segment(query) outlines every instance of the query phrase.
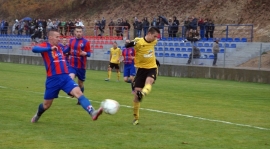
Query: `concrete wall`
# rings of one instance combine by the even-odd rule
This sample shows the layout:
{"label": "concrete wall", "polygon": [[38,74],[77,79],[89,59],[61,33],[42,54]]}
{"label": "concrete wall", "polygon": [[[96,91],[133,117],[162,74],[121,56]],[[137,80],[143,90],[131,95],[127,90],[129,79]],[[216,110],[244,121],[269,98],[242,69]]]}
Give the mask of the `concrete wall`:
{"label": "concrete wall", "polygon": [[[201,78],[206,78],[226,80],[231,80],[245,82],[252,82],[265,83],[270,84],[270,70],[255,70],[251,69],[229,68],[213,67],[197,66],[175,65],[162,65],[159,69],[159,75],[164,76],[178,77]],[[37,56],[33,56],[15,55],[0,54],[0,62],[5,62],[16,63],[36,65],[42,65],[44,64],[42,58]],[[108,65],[109,63],[108,61],[88,60],[87,69],[96,70],[107,70]]]}

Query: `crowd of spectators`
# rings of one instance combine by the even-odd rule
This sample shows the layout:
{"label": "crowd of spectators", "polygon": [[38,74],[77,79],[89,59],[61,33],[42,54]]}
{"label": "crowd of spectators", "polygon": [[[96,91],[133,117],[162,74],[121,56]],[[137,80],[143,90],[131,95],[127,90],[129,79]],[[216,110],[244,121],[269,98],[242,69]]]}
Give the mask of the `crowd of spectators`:
{"label": "crowd of spectators", "polygon": [[[104,36],[104,32],[105,33],[110,36],[122,36],[126,38],[130,38],[130,31],[133,30],[133,38],[138,37],[142,37],[146,35],[148,28],[153,26],[159,28],[161,33],[160,36],[161,39],[164,35],[168,35],[168,37],[182,37],[186,39],[194,35],[195,33],[200,35],[199,38],[213,38],[213,34],[215,29],[215,26],[212,20],[200,18],[198,19],[194,16],[186,18],[183,22],[182,26],[180,26],[180,22],[176,16],[170,17],[168,19],[162,16],[158,16],[150,20],[147,17],[141,18],[134,17],[134,18],[130,24],[129,20],[121,18],[115,20],[111,19],[107,25],[104,16],[102,19],[94,21],[94,36]],[[49,30],[54,28],[58,28],[61,35],[66,36],[73,36],[73,31],[76,26],[80,26],[85,27],[81,19],[69,20],[53,19],[55,20],[47,19],[49,20],[41,19],[25,20],[16,20],[11,28],[11,33],[14,34],[20,35],[24,34],[30,36],[34,41],[36,38],[40,38],[47,39],[46,34]],[[1,34],[8,34],[8,22],[3,20],[1,23]]]}

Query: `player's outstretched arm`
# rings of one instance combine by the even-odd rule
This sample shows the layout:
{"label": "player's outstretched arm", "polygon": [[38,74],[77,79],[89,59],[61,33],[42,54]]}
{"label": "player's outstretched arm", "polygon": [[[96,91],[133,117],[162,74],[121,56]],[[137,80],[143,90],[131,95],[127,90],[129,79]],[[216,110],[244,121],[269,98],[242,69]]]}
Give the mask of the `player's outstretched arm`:
{"label": "player's outstretched arm", "polygon": [[49,51],[53,50],[49,47],[45,47],[35,46],[32,48],[32,52],[36,53],[40,53]]}
{"label": "player's outstretched arm", "polygon": [[125,48],[126,46],[126,48],[133,47],[137,44],[136,43],[135,41],[126,40]]}

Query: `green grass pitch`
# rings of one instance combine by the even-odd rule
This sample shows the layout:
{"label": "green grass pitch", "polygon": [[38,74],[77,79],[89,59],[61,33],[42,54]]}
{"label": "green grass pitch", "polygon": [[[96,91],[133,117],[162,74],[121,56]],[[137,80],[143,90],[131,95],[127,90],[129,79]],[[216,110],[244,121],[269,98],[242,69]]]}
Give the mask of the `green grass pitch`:
{"label": "green grass pitch", "polygon": [[37,110],[38,104],[42,102],[46,76],[44,66],[40,66],[6,63],[0,63],[0,148],[3,149],[74,149],[72,148],[81,149],[85,148],[100,149],[131,149],[135,148],[152,149],[160,148],[169,149],[266,149],[270,149],[270,88],[269,84],[252,83],[206,79],[183,78],[165,77],[159,76],[156,82],[153,86],[151,94],[144,98],[141,104],[140,117],[140,124],[136,126],[132,126],[133,114],[131,109],[133,96],[131,93],[130,84],[122,82],[116,82],[116,73],[112,72],[112,78],[110,82],[103,81],[107,76],[107,72],[103,71],[99,71],[87,70],[87,78],[85,84],[85,94],[91,101],[94,107],[98,108],[101,101],[108,98],[117,100],[121,105],[117,114],[113,115],[102,114],[98,121],[92,121],[89,116],[80,106],[76,105],[77,100],[68,98],[64,92],[60,92],[60,97],[55,100],[51,108],[43,114],[38,123],[32,124],[30,120]]}

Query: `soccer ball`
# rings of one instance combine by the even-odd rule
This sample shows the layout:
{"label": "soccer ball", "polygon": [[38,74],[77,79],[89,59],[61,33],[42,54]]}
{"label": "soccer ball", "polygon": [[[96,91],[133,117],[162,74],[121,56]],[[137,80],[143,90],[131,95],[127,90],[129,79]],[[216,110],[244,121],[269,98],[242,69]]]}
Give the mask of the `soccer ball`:
{"label": "soccer ball", "polygon": [[120,106],[118,102],[112,99],[106,99],[101,103],[101,107],[102,107],[104,112],[108,114],[116,114]]}

